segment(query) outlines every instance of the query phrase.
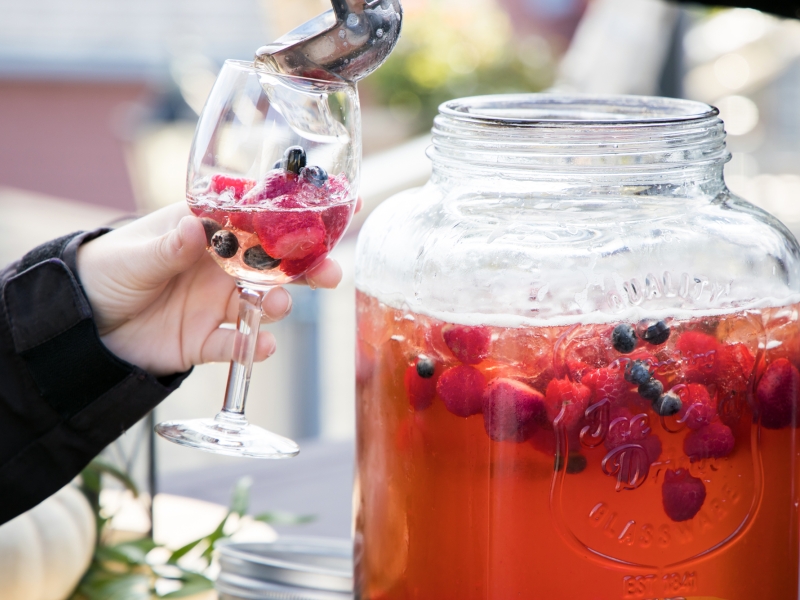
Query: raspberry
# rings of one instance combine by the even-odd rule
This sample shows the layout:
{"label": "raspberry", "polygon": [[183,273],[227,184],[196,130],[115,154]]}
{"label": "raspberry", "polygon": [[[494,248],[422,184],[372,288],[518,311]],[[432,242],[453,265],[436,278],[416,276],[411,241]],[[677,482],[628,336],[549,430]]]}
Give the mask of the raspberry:
{"label": "raspberry", "polygon": [[405,372],[404,378],[404,382],[408,398],[411,405],[414,410],[422,410],[428,407],[432,403],[436,393],[437,385],[437,378],[433,376],[429,377],[421,377],[418,372],[418,363],[408,367]]}
{"label": "raspberry", "polygon": [[684,365],[683,374],[686,382],[711,384],[715,374],[717,358],[721,346],[715,337],[696,331],[686,331],[677,340],[676,347],[682,358]]}
{"label": "raspberry", "polygon": [[592,392],[586,385],[565,379],[552,379],[546,388],[545,405],[548,420],[554,424],[558,418],[558,424],[568,429],[576,428],[590,402]]}
{"label": "raspberry", "polygon": [[475,327],[448,324],[443,327],[442,332],[445,343],[457,359],[461,362],[468,365],[477,364],[488,355],[490,343],[490,332],[488,328],[479,326]]}
{"label": "raspberry", "polygon": [[692,462],[706,458],[721,458],[727,456],[732,452],[735,440],[731,428],[721,423],[716,421],[699,429],[690,432],[686,437],[683,444],[684,452]]}
{"label": "raspberry", "polygon": [[320,215],[313,211],[267,211],[254,214],[253,224],[261,245],[268,254],[276,258],[294,260],[301,260],[313,255],[318,256],[327,251],[324,245],[325,229]]}
{"label": "raspberry", "polygon": [[678,414],[680,421],[685,422],[688,428],[695,430],[709,424],[713,420],[717,413],[717,401],[716,396],[711,397],[707,389],[704,385],[696,383],[691,383],[676,391],[681,401],[682,407]]}
{"label": "raspberry", "polygon": [[573,360],[568,360],[566,364],[567,369],[570,378],[581,383],[583,378],[586,374],[594,369],[592,366],[581,361]]}
{"label": "raspberry", "polygon": [[211,179],[211,190],[217,194],[221,194],[226,191],[230,191],[236,200],[239,200],[256,185],[255,181],[248,179],[235,177],[219,174],[214,174]]}
{"label": "raspberry", "polygon": [[796,415],[798,398],[800,390],[800,371],[785,358],[779,358],[771,363],[765,371],[758,384],[756,393],[759,404],[761,424],[767,429],[778,429],[797,423]]}
{"label": "raspberry", "polygon": [[718,354],[717,365],[717,384],[726,390],[732,391],[744,389],[754,368],[755,360],[752,354],[744,344],[738,343],[720,347]]}
{"label": "raspberry", "polygon": [[586,373],[580,381],[591,390],[593,402],[599,402],[600,400],[607,399],[613,404],[620,404],[624,403],[630,394],[632,389],[631,384],[626,381],[624,375],[624,370],[620,367],[616,368],[604,367]]}
{"label": "raspberry", "polygon": [[665,512],[670,519],[677,522],[689,520],[697,514],[705,501],[706,493],[705,485],[701,479],[691,476],[687,469],[680,469],[674,470],[670,469],[665,472],[664,481],[662,485],[662,500]]}
{"label": "raspberry", "polygon": [[459,365],[447,369],[439,379],[436,389],[447,409],[456,416],[466,417],[483,412],[483,396],[486,389],[486,380],[483,374],[473,366]]}
{"label": "raspberry", "polygon": [[525,384],[512,379],[496,378],[489,383],[484,394],[483,411],[485,429],[490,438],[495,441],[509,441],[522,442],[531,437],[545,417],[544,397],[541,393]]}

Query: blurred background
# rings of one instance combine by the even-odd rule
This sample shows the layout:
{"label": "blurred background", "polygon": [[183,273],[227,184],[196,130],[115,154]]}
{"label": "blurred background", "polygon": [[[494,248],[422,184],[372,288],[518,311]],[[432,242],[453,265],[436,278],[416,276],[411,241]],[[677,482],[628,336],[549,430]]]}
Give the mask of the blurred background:
{"label": "blurred background", "polygon": [[[427,133],[439,102],[458,96],[551,89],[584,92],[652,94],[696,99],[718,106],[726,123],[732,157],[725,176],[733,191],[770,211],[800,232],[800,22],[745,9],[713,9],[649,0],[406,0],[402,41],[385,65],[360,85],[364,128],[363,209],[335,254],[346,272],[343,284],[333,292],[293,287],[294,311],[284,322],[269,326],[278,340],[278,353],[254,370],[247,411],[249,420],[302,442],[301,457],[280,463],[239,460],[192,451],[150,438],[151,422],[138,425],[106,452],[107,458],[130,471],[143,489],[225,504],[234,481],[241,475],[253,476],[252,501],[254,508],[288,510],[316,516],[303,532],[349,536],[354,426],[354,312],[353,253],[359,226],[373,208],[394,192],[424,183],[428,176]],[[67,232],[122,221],[184,199],[186,164],[196,118],[225,58],[250,59],[255,49],[331,6],[323,0],[0,0],[0,253],[3,265],[41,242]],[[158,408],[155,419],[213,416],[222,403],[227,364],[199,366],[182,387]],[[147,517],[133,515],[119,521],[121,528],[148,530]]]}

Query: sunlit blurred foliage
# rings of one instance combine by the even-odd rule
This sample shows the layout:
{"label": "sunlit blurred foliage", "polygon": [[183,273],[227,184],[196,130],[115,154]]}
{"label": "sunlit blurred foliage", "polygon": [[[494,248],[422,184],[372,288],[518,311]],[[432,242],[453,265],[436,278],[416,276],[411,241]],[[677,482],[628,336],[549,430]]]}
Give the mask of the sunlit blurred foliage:
{"label": "sunlit blurred foliage", "polygon": [[365,81],[365,86],[378,101],[388,106],[398,119],[411,121],[413,129],[426,130],[440,103],[451,98],[480,94],[537,91],[551,84],[554,68],[551,47],[543,37],[533,35],[523,39],[514,39],[508,16],[493,0],[407,0],[403,2],[405,16],[401,38],[395,50],[385,64]]}

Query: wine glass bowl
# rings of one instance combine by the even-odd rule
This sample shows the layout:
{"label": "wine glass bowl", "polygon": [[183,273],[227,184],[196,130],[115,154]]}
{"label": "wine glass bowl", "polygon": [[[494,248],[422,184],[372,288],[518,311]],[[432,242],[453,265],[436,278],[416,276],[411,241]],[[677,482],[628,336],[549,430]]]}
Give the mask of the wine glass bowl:
{"label": "wine glass bowl", "polygon": [[190,155],[187,182],[187,200],[190,208],[203,222],[210,256],[235,280],[240,291],[239,314],[227,389],[222,411],[214,418],[160,423],[156,432],[173,442],[215,453],[266,458],[295,456],[299,450],[294,442],[246,422],[244,410],[261,315],[261,301],[271,287],[292,282],[323,261],[343,235],[355,211],[361,154],[360,111],[354,84],[316,80],[272,72],[244,61],[225,62],[200,117]]}

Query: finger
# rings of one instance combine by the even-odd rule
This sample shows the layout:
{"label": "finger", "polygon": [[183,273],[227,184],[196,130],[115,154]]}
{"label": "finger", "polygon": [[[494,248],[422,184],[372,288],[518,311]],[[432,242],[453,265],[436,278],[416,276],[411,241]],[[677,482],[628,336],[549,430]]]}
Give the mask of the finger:
{"label": "finger", "polygon": [[262,302],[262,323],[271,323],[282,319],[290,314],[292,307],[292,299],[290,294],[281,287],[271,289]]}
{"label": "finger", "polygon": [[[266,295],[262,303],[262,312],[261,323],[270,323],[278,321],[284,318],[290,314],[292,307],[292,299],[290,294],[280,286],[269,291]],[[225,323],[236,323],[238,318],[239,304],[239,290],[234,288],[228,301],[225,313]]]}
{"label": "finger", "polygon": [[176,228],[158,237],[130,249],[126,262],[132,276],[145,287],[155,287],[188,269],[205,255],[206,238],[202,224],[199,219],[193,216],[185,216],[179,222]]}
{"label": "finger", "polygon": [[357,199],[355,210],[356,214],[357,213],[362,209],[363,205],[363,201],[361,197],[359,196]]}
{"label": "finger", "polygon": [[341,267],[337,261],[331,258],[326,258],[323,262],[307,272],[305,276],[306,283],[313,289],[318,288],[326,288],[330,289],[334,288],[340,283],[343,273]]}
{"label": "finger", "polygon": [[[235,330],[227,329],[215,329],[206,339],[202,349],[200,359],[201,363],[216,362],[228,362],[232,359],[233,348],[236,332]],[[265,360],[275,352],[276,346],[276,342],[274,336],[268,331],[260,331],[257,341],[254,359],[254,362],[261,362]]]}

